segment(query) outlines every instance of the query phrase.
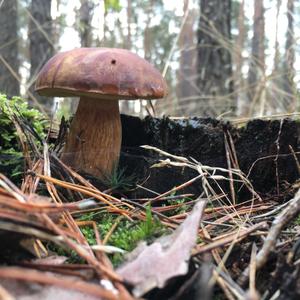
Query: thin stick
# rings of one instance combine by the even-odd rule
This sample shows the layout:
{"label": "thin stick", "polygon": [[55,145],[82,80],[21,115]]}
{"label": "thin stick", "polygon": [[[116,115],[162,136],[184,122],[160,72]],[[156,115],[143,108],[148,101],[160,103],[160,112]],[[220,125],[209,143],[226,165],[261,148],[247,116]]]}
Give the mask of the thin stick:
{"label": "thin stick", "polygon": [[[15,300],[15,296],[14,298],[1,284],[0,286],[0,300]],[[0,7],[1,9],[1,5]]]}
{"label": "thin stick", "polygon": [[59,277],[48,272],[41,272],[36,270],[32,270],[24,268],[12,267],[2,267],[0,270],[0,278],[9,279],[13,279],[38,283],[58,286],[62,288],[75,290],[98,297],[109,300],[119,300],[118,296],[108,290],[105,289],[98,285],[90,283],[87,283],[81,280],[72,278],[65,277]]}
{"label": "thin stick", "polygon": [[[262,249],[258,253],[256,259],[256,270],[261,269],[266,263],[268,259],[269,255],[275,248],[277,239],[281,232],[283,228],[297,216],[300,214],[300,190],[298,190],[294,197],[287,208],[280,213],[274,220],[267,236],[265,240]],[[250,272],[250,268],[248,266],[243,272],[238,281],[242,285],[246,283],[249,277]]]}
{"label": "thin stick", "polygon": [[250,274],[249,281],[249,286],[251,296],[256,294],[255,282],[256,270],[256,259],[257,247],[255,243],[253,243],[252,248],[251,254],[250,267],[249,276]]}
{"label": "thin stick", "polygon": [[228,236],[227,237],[218,239],[206,245],[200,245],[196,246],[193,252],[193,255],[195,255],[213,250],[213,249],[226,245],[234,240],[236,240],[236,242],[240,241],[256,230],[264,228],[267,228],[267,223],[265,222],[261,222],[249,228],[242,230],[240,230],[237,234],[236,232],[232,233]]}

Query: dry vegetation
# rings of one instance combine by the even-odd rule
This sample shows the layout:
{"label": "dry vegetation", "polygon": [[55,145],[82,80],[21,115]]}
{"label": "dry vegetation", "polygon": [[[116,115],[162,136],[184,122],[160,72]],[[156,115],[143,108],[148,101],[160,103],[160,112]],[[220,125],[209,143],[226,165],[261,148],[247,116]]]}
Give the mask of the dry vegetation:
{"label": "dry vegetation", "polygon": [[[228,168],[211,167],[191,158],[176,156],[148,145],[143,148],[159,153],[163,159],[151,167],[156,168],[192,169],[197,173],[195,177],[161,194],[150,191],[154,196],[132,199],[114,187],[121,185],[133,186],[116,175],[104,190],[83,174],[78,174],[60,161],[59,154],[63,146],[65,123],[61,123],[61,132],[47,128],[46,137],[38,135],[31,123],[25,122],[18,110],[11,115],[24,157],[22,182],[17,186],[7,177],[0,175],[0,299],[11,300],[28,296],[31,300],[60,295],[61,300],[76,299],[163,299],[298,299],[300,287],[300,230],[300,195],[298,182],[287,187],[288,202],[279,203],[277,198],[257,193],[247,175],[240,170],[236,153],[230,136],[225,137],[225,149]],[[133,37],[130,31],[134,10],[127,5],[127,30],[116,21],[114,27],[120,36],[118,41],[107,29],[103,45],[133,48],[136,41],[142,39],[145,57],[154,63],[164,67],[162,71],[169,81],[171,88],[167,100],[146,106],[141,101],[139,114],[171,114],[176,116],[202,114],[230,118],[239,126],[250,119],[293,117],[298,118],[298,85],[295,67],[295,52],[297,41],[294,30],[296,11],[291,0],[287,4],[288,27],[285,44],[280,47],[278,31],[281,0],[277,2],[273,67],[266,66],[265,49],[261,47],[266,37],[262,24],[252,21],[254,35],[251,48],[246,41],[245,1],[240,1],[236,28],[239,33],[234,40],[223,35],[216,24],[209,22],[201,29],[216,44],[210,50],[222,48],[232,59],[232,73],[221,82],[227,87],[232,83],[233,89],[216,95],[208,90],[203,94],[199,86],[199,76],[215,66],[197,61],[199,46],[192,37],[199,12],[184,0],[184,14],[175,24],[178,30],[166,48],[161,48],[164,54],[161,58],[149,42],[149,33],[155,35],[155,28],[151,27],[150,17],[155,13],[155,4],[147,8],[148,18],[145,27]],[[47,55],[23,78],[19,73],[20,66],[16,66],[0,52],[0,62],[12,81],[18,82],[14,92],[21,86],[30,99],[31,104],[47,112],[48,106],[32,92],[31,87]],[[35,31],[45,37],[47,48],[58,50],[59,32],[67,28],[60,18],[53,20],[56,36],[52,36],[46,31],[49,22],[40,23],[25,5],[21,10],[31,22],[30,37]],[[139,278],[135,281],[118,267],[126,258],[125,252],[131,252],[144,239],[149,244],[131,259],[137,269],[145,273],[130,272]],[[201,185],[203,191],[201,195],[186,194],[183,190],[193,184]],[[27,41],[22,39],[22,59],[29,61]],[[256,1],[256,15],[263,17],[262,1]],[[123,105],[123,111],[134,115],[133,105]],[[297,154],[290,149],[300,175],[300,165]],[[150,280],[143,268],[146,264],[153,268]],[[185,56],[191,58],[188,73],[184,68],[186,64]],[[16,38],[0,46],[0,50],[20,39]],[[112,9],[106,15],[115,17],[119,12]],[[84,46],[99,46],[98,40]],[[80,35],[82,46],[85,38],[83,30]],[[171,68],[174,61],[179,68]],[[143,190],[143,182],[137,187]],[[228,190],[223,189],[224,185],[230,186]],[[247,200],[242,194],[246,190]],[[160,235],[166,239],[157,240]]]}
{"label": "dry vegetation", "polygon": [[[53,145],[49,147],[46,141],[37,144],[32,130],[17,113],[13,120],[18,129],[28,169],[20,189],[1,174],[0,217],[1,240],[5,239],[7,243],[2,243],[1,250],[6,266],[0,267],[1,287],[0,294],[3,299],[18,299],[11,285],[12,280],[28,282],[29,286],[23,293],[32,293],[31,297],[40,297],[42,292],[49,293],[48,286],[54,286],[59,292],[61,288],[68,289],[62,299],[67,299],[68,293],[75,293],[76,299],[81,299],[83,293],[92,297],[104,299],[131,299],[142,296],[151,299],[183,299],[189,295],[189,299],[201,295],[202,299],[210,299],[210,295],[231,299],[257,299],[259,294],[268,299],[275,295],[288,296],[294,286],[293,296],[297,297],[296,287],[299,283],[299,256],[298,252],[300,200],[297,183],[294,187],[294,197],[282,205],[271,199],[262,199],[245,175],[238,168],[235,151],[229,139],[226,147],[229,169],[206,166],[192,159],[176,156],[150,146],[144,146],[146,150],[158,152],[164,158],[152,167],[159,168],[190,168],[197,171],[198,175],[176,187],[152,198],[133,199],[113,195],[109,190],[102,192],[83,177],[66,166],[59,159]],[[133,262],[142,273],[132,272],[128,274],[138,276],[138,282],[134,281],[124,270],[113,267],[111,260],[116,263],[115,257],[124,251],[111,238],[117,230],[125,232],[124,243],[129,242],[128,237],[134,234],[133,225],[140,221],[149,229],[148,243],[151,250],[143,249]],[[180,190],[192,184],[201,184],[204,192],[197,197],[183,194]],[[250,198],[238,203],[240,190],[234,186],[237,182],[249,191]],[[158,223],[158,234],[165,236],[164,242],[155,241],[155,231],[151,231],[152,225]],[[46,285],[36,294],[29,290],[31,282]],[[101,224],[107,222],[108,215],[114,217],[104,232]],[[230,186],[230,193],[223,192],[222,185],[226,181]],[[99,216],[96,222],[93,218],[81,218],[92,213]],[[146,276],[150,273],[157,277],[154,282]],[[156,248],[163,242],[162,255]],[[173,267],[185,265],[184,271]],[[152,268],[143,270],[146,263]],[[24,255],[24,249],[32,255]],[[104,281],[112,283],[109,288]],[[140,235],[141,240],[147,235]],[[62,251],[65,258],[59,255]]]}

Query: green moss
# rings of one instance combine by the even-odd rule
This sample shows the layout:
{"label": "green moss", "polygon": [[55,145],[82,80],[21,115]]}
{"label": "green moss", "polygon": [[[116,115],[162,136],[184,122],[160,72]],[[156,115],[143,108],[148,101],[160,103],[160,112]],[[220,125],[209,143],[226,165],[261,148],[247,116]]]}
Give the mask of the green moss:
{"label": "green moss", "polygon": [[[132,222],[124,218],[119,223],[117,227],[109,239],[107,244],[117,247],[129,252],[133,250],[137,246],[138,242],[143,241],[150,243],[154,241],[154,239],[160,236],[168,230],[161,224],[159,220],[153,217],[150,206],[146,211],[146,221],[136,221]],[[97,222],[100,235],[102,239],[104,238],[116,221],[117,217],[111,214],[87,214],[80,218],[81,221],[86,220],[93,220]],[[83,233],[90,245],[94,245],[96,242],[93,229],[89,226],[81,228]],[[110,255],[110,257],[114,265],[118,265],[123,259],[122,255],[118,253]]]}
{"label": "green moss", "polygon": [[0,94],[0,172],[4,174],[15,181],[19,181],[23,172],[24,162],[22,149],[19,140],[19,134],[16,129],[14,121],[17,117],[27,124],[26,125],[32,129],[37,136],[44,138],[45,136],[45,130],[47,122],[43,114],[35,109],[29,108],[27,102],[19,97],[14,97],[10,99],[4,94]]}

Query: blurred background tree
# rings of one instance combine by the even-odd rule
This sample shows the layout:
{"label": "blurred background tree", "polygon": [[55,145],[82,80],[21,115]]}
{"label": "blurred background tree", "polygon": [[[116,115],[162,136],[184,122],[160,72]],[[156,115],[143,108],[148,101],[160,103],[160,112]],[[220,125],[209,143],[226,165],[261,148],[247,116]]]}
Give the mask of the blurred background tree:
{"label": "blurred background tree", "polygon": [[[294,27],[294,15],[295,11],[294,4],[294,0],[287,0],[287,14],[288,24],[286,36],[285,50],[284,63],[283,73],[285,74],[284,78],[283,91],[287,97],[287,101],[286,106],[289,111],[293,111],[297,109],[296,96],[296,90],[297,88],[295,82],[295,78],[296,72],[294,68],[295,62],[295,49],[296,41],[294,35],[295,34]],[[299,109],[299,104],[298,107]]]}
{"label": "blurred background tree", "polygon": [[197,66],[198,72],[197,84],[199,92],[199,103],[195,108],[198,113],[202,112],[203,114],[208,116],[226,113],[234,114],[236,107],[235,98],[233,94],[232,54],[231,19],[232,15],[231,11],[232,1],[228,0],[221,1],[217,0],[200,0],[200,12],[198,34],[198,62]]}
{"label": "blurred background tree", "polygon": [[244,105],[247,110],[243,114],[249,114],[249,110],[253,109],[253,105],[257,100],[266,96],[262,93],[264,92],[265,78],[266,73],[265,66],[265,27],[264,10],[263,0],[258,0],[253,2],[254,7],[253,24],[253,34],[251,46],[251,51],[249,64],[248,79],[248,105]]}
{"label": "blurred background tree", "polygon": [[[159,0],[142,1],[134,0],[0,0],[0,91],[9,95],[21,95],[27,97],[31,106],[37,106],[50,115],[54,113],[53,101],[38,96],[33,89],[35,79],[41,67],[54,53],[78,47],[119,47],[129,49],[150,61],[161,71],[168,81],[170,92],[166,99],[154,102],[150,105],[145,101],[134,101],[121,103],[121,112],[143,116],[147,114],[182,116],[205,116],[230,118],[259,116],[277,114],[295,113],[299,105],[299,73],[300,65],[298,41],[300,36],[299,25],[299,16],[300,4],[296,0],[183,0],[179,1]],[[72,114],[76,108],[76,102],[56,99],[61,114]]]}
{"label": "blurred background tree", "polygon": [[28,26],[29,34],[29,51],[30,73],[30,80],[28,83],[28,87],[33,96],[29,98],[30,100],[29,105],[34,106],[37,100],[41,106],[42,105],[46,113],[50,115],[53,105],[53,101],[47,97],[43,97],[34,92],[34,86],[35,80],[39,72],[42,67],[53,55],[55,51],[55,47],[54,43],[52,22],[51,11],[51,0],[31,0],[30,4],[29,9],[25,8],[26,13],[27,11],[29,22]]}
{"label": "blurred background tree", "polygon": [[0,10],[0,91],[8,95],[9,96],[18,95],[20,90],[19,87],[19,60],[18,51],[19,53],[18,44],[18,0],[12,0],[10,1],[4,1],[0,2],[1,5]]}

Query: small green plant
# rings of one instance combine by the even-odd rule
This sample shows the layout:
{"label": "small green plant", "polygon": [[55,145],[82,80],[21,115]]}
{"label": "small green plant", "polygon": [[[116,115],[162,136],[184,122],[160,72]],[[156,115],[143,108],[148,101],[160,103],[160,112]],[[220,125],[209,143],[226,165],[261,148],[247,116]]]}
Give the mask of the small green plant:
{"label": "small green plant", "polygon": [[188,207],[189,206],[185,205],[185,202],[192,200],[188,198],[180,198],[182,199],[168,200],[168,204],[171,205],[179,205],[178,208],[175,209],[172,213],[172,215],[184,213],[187,211]]}
{"label": "small green plant", "polygon": [[128,191],[134,187],[135,185],[136,179],[135,175],[127,175],[126,172],[126,168],[122,168],[114,167],[112,173],[104,176],[104,179],[102,179],[103,184],[104,184],[112,190],[115,191],[115,190],[122,191]]}
{"label": "small green plant", "polygon": [[300,214],[295,220],[294,222],[296,225],[300,225]]}
{"label": "small green plant", "polygon": [[18,116],[28,123],[31,127],[40,137],[44,137],[46,122],[44,115],[37,110],[29,108],[27,102],[19,97],[14,97],[10,99],[4,94],[0,94],[0,172],[17,182],[23,170],[23,153],[19,141],[19,134],[16,129],[14,121],[16,116]]}
{"label": "small green plant", "polygon": [[[138,221],[132,222],[125,219],[121,220],[118,226],[109,239],[108,244],[122,249],[129,252],[133,250],[137,246],[138,242],[145,241],[149,243],[166,232],[166,228],[161,224],[159,220],[155,218],[152,214],[151,208],[149,205],[146,210],[146,216],[145,221]],[[81,217],[80,220],[93,220],[97,222],[101,238],[104,238],[113,225],[116,221],[116,217],[111,214],[103,214],[99,215],[93,214],[88,214]],[[96,243],[94,233],[92,228],[88,226],[82,228],[83,233],[90,245],[94,245]],[[123,259],[123,255],[117,253],[110,256],[114,265],[118,265]]]}
{"label": "small green plant", "polygon": [[176,192],[172,192],[169,197],[162,206],[168,206],[177,205],[179,206],[171,211],[164,213],[167,215],[165,216],[170,216],[184,213],[188,210],[189,206],[184,203],[194,200],[193,199],[188,197],[180,198],[176,198]]}

